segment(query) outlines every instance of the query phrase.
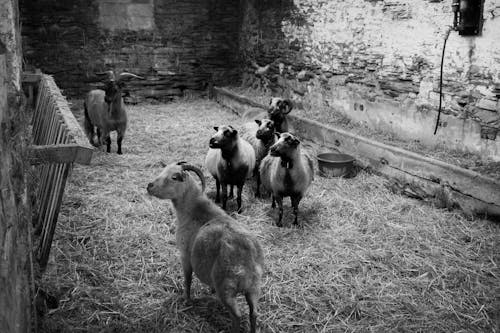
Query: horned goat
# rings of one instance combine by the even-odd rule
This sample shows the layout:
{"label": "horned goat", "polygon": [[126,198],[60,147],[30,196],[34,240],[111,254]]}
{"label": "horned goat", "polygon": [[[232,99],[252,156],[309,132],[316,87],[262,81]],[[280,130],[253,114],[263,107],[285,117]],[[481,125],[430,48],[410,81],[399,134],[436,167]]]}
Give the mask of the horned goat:
{"label": "horned goat", "polygon": [[282,227],[283,205],[283,198],[289,196],[295,217],[294,224],[298,225],[298,206],[300,201],[307,191],[314,177],[314,171],[313,162],[309,156],[301,151],[300,142],[295,136],[287,132],[281,134],[279,139],[270,149],[269,154],[262,161],[260,167],[260,175],[263,188],[272,193],[272,208],[276,207],[276,200],[279,208],[279,215],[277,225]]}
{"label": "horned goat", "polygon": [[256,162],[254,170],[254,176],[256,179],[257,186],[255,195],[260,197],[260,186],[259,167],[262,160],[268,153],[271,146],[276,142],[279,135],[275,131],[274,121],[265,118],[261,120],[257,119],[253,122],[248,122],[243,124],[242,137],[248,141],[251,144],[255,151],[256,158]]}
{"label": "horned goat", "polygon": [[220,202],[220,187],[222,187],[222,208],[226,210],[227,198],[227,186],[231,186],[231,195],[235,184],[237,187],[237,197],[238,213],[242,212],[242,202],[241,195],[244,184],[247,178],[251,177],[255,167],[255,151],[248,141],[240,138],[236,129],[229,125],[223,125],[214,128],[217,132],[210,138],[209,145],[209,149],[206,156],[205,166],[216,181],[216,202]]}
{"label": "horned goat", "polygon": [[[108,71],[103,73],[98,73],[98,75],[106,75],[107,77],[104,90],[98,89],[92,90],[88,93],[84,102],[84,128],[90,143],[95,146],[106,144],[108,154],[111,150],[111,143],[110,132],[117,131],[117,153],[122,155],[122,142],[127,126],[127,115],[122,96],[122,90],[125,84],[125,80],[133,78],[144,79],[134,74],[125,72],[121,73],[116,80],[113,71]],[[94,135],[97,134],[98,142],[94,142]]]}
{"label": "horned goat", "polygon": [[[205,180],[202,172],[199,168],[183,162],[166,166],[159,176],[147,186],[148,193],[161,199],[171,199],[177,214],[176,231],[176,243],[179,250],[184,274],[184,295],[187,301],[190,301],[191,284],[193,271],[198,278],[213,289],[230,313],[232,320],[232,333],[239,332],[241,314],[236,299],[237,294],[244,294],[249,307],[250,327],[250,332],[255,333],[261,282],[264,266],[264,260],[262,248],[256,237],[252,235],[239,223],[229,216],[203,193],[205,186]],[[187,171],[194,171],[201,180],[202,185],[201,189],[194,179]]]}

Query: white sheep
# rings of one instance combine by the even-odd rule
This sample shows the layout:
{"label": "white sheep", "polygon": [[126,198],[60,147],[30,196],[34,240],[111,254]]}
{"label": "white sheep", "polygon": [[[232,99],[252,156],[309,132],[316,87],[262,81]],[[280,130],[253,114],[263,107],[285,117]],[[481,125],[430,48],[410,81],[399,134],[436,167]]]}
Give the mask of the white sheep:
{"label": "white sheep", "polygon": [[216,202],[220,202],[220,188],[222,185],[222,208],[226,210],[227,197],[227,186],[231,186],[231,197],[233,193],[233,186],[237,185],[237,196],[238,212],[242,212],[242,202],[241,195],[244,184],[247,178],[251,177],[254,170],[256,161],[254,148],[245,140],[239,137],[237,130],[229,125],[224,125],[213,128],[217,131],[210,139],[209,144],[209,149],[206,156],[205,166],[210,173],[215,179],[216,183]]}
{"label": "white sheep", "polygon": [[[193,271],[198,278],[213,289],[230,313],[232,320],[232,333],[239,332],[241,313],[237,304],[236,298],[238,294],[244,294],[249,307],[250,327],[250,332],[254,333],[256,329],[256,322],[258,311],[258,302],[264,265],[263,251],[256,237],[252,235],[239,223],[228,215],[204,195],[205,181],[202,171],[197,167],[182,162],[166,166],[159,176],[147,186],[148,193],[161,199],[171,199],[177,214],[176,231],[176,242],[180,253],[184,276],[184,295],[186,300],[190,301],[190,291]],[[188,171],[195,171],[202,183],[202,189],[198,185]]]}
{"label": "white sheep", "polygon": [[301,151],[300,142],[295,136],[287,132],[281,134],[279,139],[274,145],[270,147],[269,154],[262,161],[260,165],[260,176],[263,187],[272,193],[272,208],[275,208],[275,201],[278,201],[279,211],[278,226],[282,226],[283,204],[283,198],[288,196],[290,197],[294,215],[295,215],[294,224],[298,225],[298,206],[300,201],[307,191],[314,178],[314,171],[313,162],[309,156]]}

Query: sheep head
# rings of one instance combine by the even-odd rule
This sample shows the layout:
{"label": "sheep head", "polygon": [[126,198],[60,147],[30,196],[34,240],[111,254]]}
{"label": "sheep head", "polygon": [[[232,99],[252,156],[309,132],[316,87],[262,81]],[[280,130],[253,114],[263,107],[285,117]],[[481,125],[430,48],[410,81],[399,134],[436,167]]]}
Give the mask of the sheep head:
{"label": "sheep head", "polygon": [[293,135],[287,132],[283,132],[285,133],[281,133],[280,137],[276,143],[270,147],[269,152],[271,156],[276,156],[284,158],[289,158],[293,155],[300,143],[299,139]]}
{"label": "sheep head", "polygon": [[273,117],[277,117],[285,115],[291,112],[293,108],[293,104],[292,103],[289,99],[285,99],[277,97],[273,97],[270,101],[268,112],[269,117],[274,120]]}
{"label": "sheep head", "polygon": [[260,120],[256,119],[255,121],[259,127],[258,128],[256,132],[256,138],[262,140],[267,140],[271,139],[275,132],[275,128],[274,121],[273,121],[269,119],[264,119]]}
{"label": "sheep head", "polygon": [[147,185],[147,192],[152,195],[161,199],[172,199],[172,200],[183,197],[184,193],[189,190],[188,178],[190,178],[188,171],[194,171],[200,179],[202,187],[201,191],[204,192],[206,185],[204,175],[200,168],[185,162],[179,162],[173,164],[167,165],[156,179]]}
{"label": "sheep head", "polygon": [[213,149],[230,149],[236,144],[236,140],[238,136],[238,131],[230,125],[223,125],[214,127],[216,132],[210,139],[209,143],[209,147]]}

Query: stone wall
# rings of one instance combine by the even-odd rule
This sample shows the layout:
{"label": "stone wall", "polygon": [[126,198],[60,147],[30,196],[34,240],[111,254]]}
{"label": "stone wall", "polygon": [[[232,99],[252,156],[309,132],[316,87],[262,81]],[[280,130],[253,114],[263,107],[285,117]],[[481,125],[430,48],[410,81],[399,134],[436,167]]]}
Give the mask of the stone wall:
{"label": "stone wall", "polygon": [[131,91],[137,95],[165,99],[183,94],[187,90],[203,90],[211,79],[220,84],[234,82],[238,79],[238,34],[240,18],[240,2],[231,0],[167,0],[163,1],[143,0],[70,0],[66,1],[46,0],[33,1],[21,0],[24,54],[27,63],[49,74],[53,74],[59,87],[64,90],[66,95],[81,97],[97,79],[93,73],[107,69],[126,70],[145,76],[149,80],[131,83]]}
{"label": "stone wall", "polygon": [[28,219],[29,211],[27,210],[22,156],[25,128],[24,114],[21,106],[20,87],[21,54],[18,21],[18,11],[17,0],[0,0],[0,332],[28,332],[30,328],[30,309],[28,276]]}
{"label": "stone wall", "polygon": [[[320,110],[325,113],[335,110],[374,128],[394,133],[404,138],[417,140],[430,145],[443,145],[449,148],[481,153],[484,157],[500,160],[500,119],[498,98],[493,91],[500,83],[500,3],[495,0],[484,0],[484,23],[481,37],[464,37],[451,31],[445,54],[443,96],[443,115],[437,135],[433,135],[439,101],[439,72],[443,43],[447,28],[452,22],[451,1],[429,0],[354,0],[338,1],[316,0],[284,0],[280,1],[250,0],[245,6],[240,43],[242,56],[246,60],[247,68],[244,83],[290,97],[306,109]],[[270,64],[269,69],[258,68]]]}

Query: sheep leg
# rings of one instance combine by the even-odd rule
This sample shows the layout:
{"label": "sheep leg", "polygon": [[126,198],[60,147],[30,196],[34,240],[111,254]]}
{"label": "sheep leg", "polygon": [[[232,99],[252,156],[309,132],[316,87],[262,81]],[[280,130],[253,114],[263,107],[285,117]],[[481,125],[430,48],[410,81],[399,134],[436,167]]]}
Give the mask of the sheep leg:
{"label": "sheep leg", "polygon": [[215,176],[216,184],[216,195],[215,202],[218,203],[220,202],[220,182],[218,178],[216,177]]}
{"label": "sheep leg", "polygon": [[84,127],[85,133],[86,133],[90,144],[94,146],[97,146],[95,142],[94,141],[94,125],[92,124],[88,114],[88,111],[86,103],[84,103],[84,117],[85,115],[84,122]]}
{"label": "sheep leg", "polygon": [[187,261],[190,259],[185,259],[187,260],[182,260],[183,264],[184,282],[184,296],[185,300],[189,303],[191,301],[190,292],[191,292],[192,274],[193,271],[191,266],[189,262]]}
{"label": "sheep leg", "polygon": [[243,185],[245,184],[240,184],[242,185],[237,185],[237,197],[238,213],[241,213],[243,211],[242,206],[242,193]]}
{"label": "sheep leg", "polygon": [[100,129],[98,128],[96,129],[97,139],[97,146],[101,145],[101,134],[102,134]]}
{"label": "sheep leg", "polygon": [[228,197],[227,188],[228,185],[225,183],[223,183],[221,184],[222,188],[222,207],[225,211],[227,202]]}
{"label": "sheep leg", "polygon": [[254,292],[249,292],[245,294],[245,296],[246,300],[249,307],[250,330],[250,333],[255,333],[256,331],[257,307],[258,309],[258,293]]}
{"label": "sheep leg", "polygon": [[301,196],[291,196],[291,204],[293,208],[294,218],[294,223],[295,225],[299,225],[298,222],[298,206],[301,199]]}
{"label": "sheep leg", "polygon": [[117,150],[117,154],[122,154],[122,142],[124,134],[122,130],[118,130],[117,133],[117,144],[118,148]]}
{"label": "sheep leg", "polygon": [[227,291],[225,295],[221,295],[219,292],[219,296],[222,302],[229,312],[232,320],[232,325],[231,332],[234,333],[239,333],[240,331],[240,324],[241,314],[235,297],[231,295],[227,295],[228,293]]}
{"label": "sheep leg", "polygon": [[283,198],[280,196],[276,196],[276,200],[279,208],[279,215],[277,225],[278,227],[282,227],[283,208]]}
{"label": "sheep leg", "polygon": [[234,196],[234,185],[230,185],[230,190],[228,198],[233,198]]}
{"label": "sheep leg", "polygon": [[260,186],[261,182],[260,177],[260,173],[258,167],[255,167],[253,174],[253,175],[256,179],[256,188],[255,197],[260,197]]}
{"label": "sheep leg", "polygon": [[102,131],[101,136],[102,140],[103,138],[103,143],[106,144],[107,147],[106,152],[109,153],[110,153],[111,149],[111,140],[109,131]]}

